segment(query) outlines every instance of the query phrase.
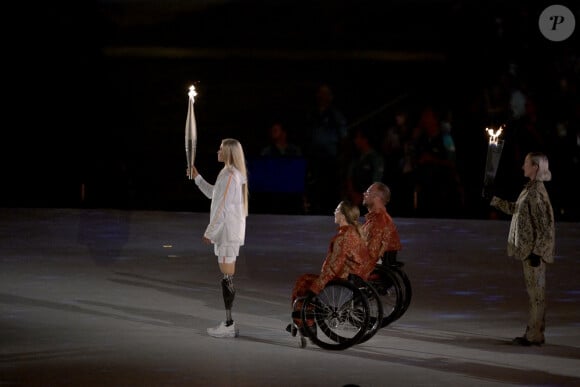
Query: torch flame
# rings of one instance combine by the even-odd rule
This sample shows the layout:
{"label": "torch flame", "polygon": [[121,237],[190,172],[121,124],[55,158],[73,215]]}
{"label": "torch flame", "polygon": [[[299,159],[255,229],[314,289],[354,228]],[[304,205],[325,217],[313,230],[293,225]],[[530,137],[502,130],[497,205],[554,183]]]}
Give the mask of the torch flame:
{"label": "torch flame", "polygon": [[504,126],[502,126],[496,131],[495,132],[493,128],[486,128],[486,132],[488,133],[489,137],[489,144],[498,145],[499,136],[501,135]]}
{"label": "torch flame", "polygon": [[194,102],[194,98],[197,94],[193,85],[192,84],[189,88],[189,90],[188,95],[190,99]]}

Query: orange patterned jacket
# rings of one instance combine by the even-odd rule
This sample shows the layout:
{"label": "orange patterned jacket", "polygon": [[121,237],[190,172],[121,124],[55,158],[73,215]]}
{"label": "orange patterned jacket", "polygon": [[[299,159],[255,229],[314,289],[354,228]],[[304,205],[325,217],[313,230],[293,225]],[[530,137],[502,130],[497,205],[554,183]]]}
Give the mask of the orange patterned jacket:
{"label": "orange patterned jacket", "polygon": [[366,279],[370,273],[368,270],[369,253],[365,241],[358,233],[355,226],[349,225],[339,227],[338,232],[333,238],[330,243],[327,255],[323,264],[320,275],[315,279],[310,288],[311,291],[317,294],[323,289],[330,280],[337,278],[346,279],[350,273],[358,275]]}
{"label": "orange patterned jacket", "polygon": [[398,231],[391,217],[383,207],[378,211],[369,212],[365,216],[365,222],[362,227],[363,234],[365,237],[373,266],[377,263],[378,259],[382,257],[385,252],[390,251],[398,251],[402,248]]}

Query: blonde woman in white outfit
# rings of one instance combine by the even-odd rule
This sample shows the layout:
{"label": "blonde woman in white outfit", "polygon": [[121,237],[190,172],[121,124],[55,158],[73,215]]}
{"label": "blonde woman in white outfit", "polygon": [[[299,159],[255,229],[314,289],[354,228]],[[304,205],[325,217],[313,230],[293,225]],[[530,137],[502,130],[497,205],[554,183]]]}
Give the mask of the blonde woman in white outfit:
{"label": "blonde woman in white outfit", "polygon": [[233,283],[233,277],[235,273],[235,265],[240,247],[244,245],[246,220],[248,213],[248,191],[246,162],[242,146],[238,140],[228,138],[223,140],[217,153],[217,160],[225,164],[220,172],[214,185],[209,184],[198,172],[195,166],[190,166],[193,178],[196,184],[205,196],[211,199],[210,216],[210,221],[204,233],[203,238],[204,243],[214,245],[214,249],[223,278],[221,284],[226,312],[226,320],[222,322],[216,327],[207,329],[208,334],[214,337],[236,337],[238,332],[231,314],[232,307],[235,296],[235,289]]}

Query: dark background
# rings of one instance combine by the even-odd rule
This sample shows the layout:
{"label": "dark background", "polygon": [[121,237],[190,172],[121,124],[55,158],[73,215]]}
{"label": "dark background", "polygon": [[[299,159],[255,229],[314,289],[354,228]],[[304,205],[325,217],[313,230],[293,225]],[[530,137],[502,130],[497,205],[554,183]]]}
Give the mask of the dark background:
{"label": "dark background", "polygon": [[[487,146],[484,128],[493,123],[486,119],[482,101],[486,90],[514,63],[527,80],[529,95],[536,101],[542,150],[549,155],[554,180],[547,184],[558,220],[580,220],[578,193],[572,187],[578,184],[578,86],[579,73],[578,7],[563,1],[576,15],[576,32],[564,42],[550,42],[538,30],[538,16],[551,2],[493,1],[111,1],[63,1],[6,6],[3,13],[4,61],[4,120],[2,142],[2,187],[0,207],[102,207],[180,211],[207,211],[209,203],[185,176],[184,133],[188,86],[197,81],[199,95],[195,104],[198,132],[197,167],[212,182],[220,167],[215,158],[222,137],[238,137],[250,159],[267,143],[267,130],[274,120],[282,120],[297,143],[302,137],[307,114],[314,108],[314,94],[320,82],[328,82],[334,90],[335,102],[353,128],[362,124],[379,134],[391,124],[395,110],[403,107],[415,112],[427,104],[454,114],[453,133],[457,150],[457,165],[466,197],[461,211],[448,216],[482,218],[493,216],[480,197]],[[505,147],[498,174],[499,193],[514,201],[524,181],[520,168],[523,158],[513,152],[513,145]],[[252,211],[299,213],[295,208],[276,208],[257,200],[261,195],[253,195]],[[569,116],[567,133],[556,133],[559,108],[565,104]],[[557,89],[560,78],[565,76],[572,87],[563,100]]]}

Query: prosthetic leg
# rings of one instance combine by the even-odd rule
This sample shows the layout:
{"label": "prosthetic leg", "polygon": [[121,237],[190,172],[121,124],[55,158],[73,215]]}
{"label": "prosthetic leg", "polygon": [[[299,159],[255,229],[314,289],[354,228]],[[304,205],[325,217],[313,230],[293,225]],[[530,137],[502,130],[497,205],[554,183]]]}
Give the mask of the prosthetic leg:
{"label": "prosthetic leg", "polygon": [[233,276],[228,274],[224,274],[224,278],[221,281],[224,303],[226,311],[226,321],[225,325],[228,326],[232,325],[234,322],[232,318],[231,311],[236,292],[233,283]]}
{"label": "prosthetic leg", "polygon": [[210,336],[223,338],[228,337],[232,338],[237,337],[239,333],[234,321],[233,320],[231,314],[231,310],[235,294],[235,290],[233,284],[233,275],[224,274],[224,278],[221,280],[224,302],[226,310],[226,321],[222,321],[216,328],[208,328],[207,331]]}

